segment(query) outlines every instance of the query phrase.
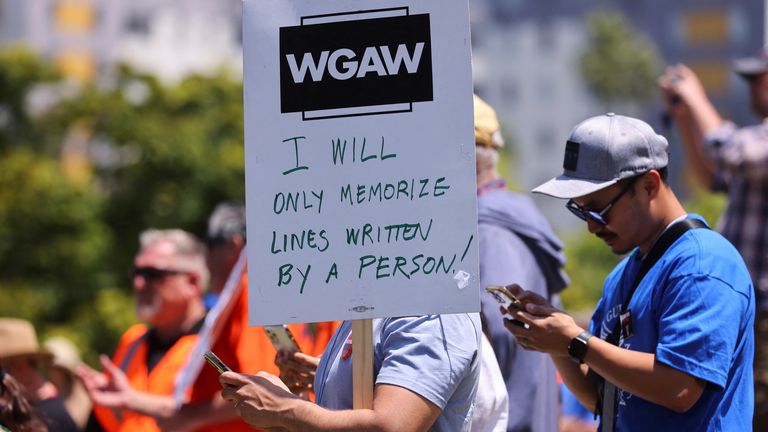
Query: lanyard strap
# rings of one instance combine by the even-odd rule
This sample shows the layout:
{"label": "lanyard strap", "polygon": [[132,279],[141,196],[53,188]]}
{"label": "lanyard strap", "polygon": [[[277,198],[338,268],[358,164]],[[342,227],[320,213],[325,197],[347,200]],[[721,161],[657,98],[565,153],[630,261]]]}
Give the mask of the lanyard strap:
{"label": "lanyard strap", "polygon": [[[644,277],[673,243],[686,232],[691,229],[700,228],[708,228],[705,223],[697,219],[687,218],[674,224],[665,231],[653,246],[644,259],[638,272],[634,279],[627,296],[622,304],[620,312],[616,319],[616,323],[612,332],[606,337],[605,341],[618,346],[621,332],[621,317],[627,312],[629,304],[635,291]],[[601,416],[601,427],[603,432],[612,432],[615,426],[616,402],[616,387],[598,375],[598,382],[599,398],[598,405]]]}

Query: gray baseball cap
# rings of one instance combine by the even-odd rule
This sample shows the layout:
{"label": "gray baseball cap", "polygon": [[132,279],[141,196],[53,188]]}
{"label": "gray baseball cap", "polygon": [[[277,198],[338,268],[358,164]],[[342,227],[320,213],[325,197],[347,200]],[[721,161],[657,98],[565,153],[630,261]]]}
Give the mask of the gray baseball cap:
{"label": "gray baseball cap", "polygon": [[733,63],[734,71],[742,77],[749,77],[768,72],[768,48],[765,48],[755,56],[737,59]]}
{"label": "gray baseball cap", "polygon": [[535,188],[533,192],[564,199],[569,199],[584,196],[614,184],[623,179],[633,177],[654,169],[660,169],[668,165],[668,142],[664,137],[656,133],[646,122],[633,118],[610,113],[590,118],[577,125],[571,132],[566,144],[562,175],[558,176]]}

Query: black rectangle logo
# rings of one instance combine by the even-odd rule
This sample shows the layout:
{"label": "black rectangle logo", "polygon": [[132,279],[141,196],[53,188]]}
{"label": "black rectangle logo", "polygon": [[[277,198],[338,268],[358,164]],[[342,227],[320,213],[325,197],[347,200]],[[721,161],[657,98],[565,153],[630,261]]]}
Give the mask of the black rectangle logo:
{"label": "black rectangle logo", "polygon": [[578,163],[579,151],[580,144],[576,142],[571,141],[567,141],[565,150],[563,166],[564,170],[571,171],[576,171]]}
{"label": "black rectangle logo", "polygon": [[314,111],[431,101],[433,97],[433,84],[429,14],[423,14],[348,20],[350,14],[343,14],[347,20],[280,28],[280,73],[281,113]]}

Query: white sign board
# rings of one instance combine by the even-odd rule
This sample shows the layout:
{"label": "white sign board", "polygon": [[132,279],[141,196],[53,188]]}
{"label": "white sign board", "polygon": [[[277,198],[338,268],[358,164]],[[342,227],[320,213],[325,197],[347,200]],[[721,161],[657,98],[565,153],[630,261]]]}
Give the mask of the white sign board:
{"label": "white sign board", "polygon": [[476,190],[468,6],[466,0],[332,1],[300,0],[245,0],[244,5],[245,140],[248,242],[249,314],[252,325],[479,311]]}

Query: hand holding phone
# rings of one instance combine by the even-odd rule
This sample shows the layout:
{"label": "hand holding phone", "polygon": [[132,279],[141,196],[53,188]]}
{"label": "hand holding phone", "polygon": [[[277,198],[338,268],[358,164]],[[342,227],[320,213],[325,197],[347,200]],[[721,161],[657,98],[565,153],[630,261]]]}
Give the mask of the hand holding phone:
{"label": "hand holding phone", "polygon": [[204,355],[204,357],[209,364],[221,373],[223,373],[232,370],[228,366],[211,351],[207,351]]}

